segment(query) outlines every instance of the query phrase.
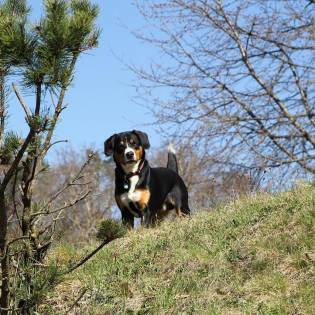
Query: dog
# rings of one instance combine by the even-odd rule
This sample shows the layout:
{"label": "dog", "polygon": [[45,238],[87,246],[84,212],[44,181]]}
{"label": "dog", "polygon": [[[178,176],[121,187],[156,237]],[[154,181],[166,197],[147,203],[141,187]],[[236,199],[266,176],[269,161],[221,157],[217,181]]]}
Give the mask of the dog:
{"label": "dog", "polygon": [[147,227],[154,226],[158,221],[163,219],[171,210],[175,210],[178,216],[186,216],[190,215],[190,210],[188,202],[188,192],[183,180],[179,175],[175,151],[169,146],[167,167],[151,167],[145,157],[145,150],[151,148],[147,134],[137,130],[133,130],[112,135],[104,143],[104,152],[106,156],[112,156],[116,164],[115,175],[115,200],[121,212],[122,223],[130,229],[134,227],[134,218],[141,218],[141,222]]}

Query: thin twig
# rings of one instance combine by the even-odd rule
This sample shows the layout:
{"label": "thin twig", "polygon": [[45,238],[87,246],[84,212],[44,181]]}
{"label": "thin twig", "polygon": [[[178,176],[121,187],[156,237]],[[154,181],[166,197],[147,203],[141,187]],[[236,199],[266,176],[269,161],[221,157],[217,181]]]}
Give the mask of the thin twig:
{"label": "thin twig", "polygon": [[67,274],[72,272],[81,266],[92,257],[100,250],[106,245],[115,239],[116,238],[109,238],[102,242],[95,250],[94,250],[89,254],[80,260],[78,263],[71,267],[66,271],[62,274]]}
{"label": "thin twig", "polygon": [[40,215],[48,215],[56,213],[61,211],[67,208],[69,208],[73,206],[84,199],[90,194],[91,190],[88,191],[82,195],[78,197],[78,198],[71,202],[66,204],[63,206],[53,210],[42,211],[34,213],[32,215],[33,218]]}
{"label": "thin twig", "polygon": [[71,311],[83,297],[88,290],[87,288],[84,288],[77,299],[74,302],[71,306],[65,313],[65,315],[69,314]]}
{"label": "thin twig", "polygon": [[96,154],[90,154],[88,157],[87,161],[83,164],[75,176],[69,181],[65,181],[64,185],[52,195],[48,201],[43,205],[42,209],[45,209],[50,208],[50,207],[54,200],[56,200],[58,197],[60,195],[70,187],[78,184],[77,181],[84,177],[82,174],[84,170],[90,162],[94,156]]}

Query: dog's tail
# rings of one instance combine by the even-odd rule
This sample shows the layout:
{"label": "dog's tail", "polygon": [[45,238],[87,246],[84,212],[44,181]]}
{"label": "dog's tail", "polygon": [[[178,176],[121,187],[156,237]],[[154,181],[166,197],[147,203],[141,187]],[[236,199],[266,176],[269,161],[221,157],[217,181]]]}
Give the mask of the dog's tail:
{"label": "dog's tail", "polygon": [[169,144],[168,149],[168,155],[167,168],[168,168],[178,173],[178,165],[177,161],[176,154],[175,150],[172,144]]}

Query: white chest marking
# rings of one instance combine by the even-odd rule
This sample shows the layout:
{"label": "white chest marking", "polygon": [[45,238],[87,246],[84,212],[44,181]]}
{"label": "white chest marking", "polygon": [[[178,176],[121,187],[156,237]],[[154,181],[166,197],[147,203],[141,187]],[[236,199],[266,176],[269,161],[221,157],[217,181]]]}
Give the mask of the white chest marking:
{"label": "white chest marking", "polygon": [[138,216],[138,214],[133,211],[130,207],[129,205],[131,202],[134,203],[139,201],[141,197],[141,195],[140,191],[136,190],[135,187],[137,183],[139,180],[139,176],[135,175],[136,176],[132,176],[129,180],[129,191],[125,193],[120,196],[121,201],[137,218]]}
{"label": "white chest marking", "polygon": [[[129,188],[128,192],[123,193],[120,197],[121,201],[122,202],[124,206],[128,208],[130,212],[134,214],[134,216],[139,217],[139,215],[132,210],[130,206],[130,203],[135,203],[139,201],[141,197],[141,192],[136,190],[136,186],[139,180],[139,175],[135,175],[129,178]],[[138,162],[133,165],[122,165],[123,170],[127,173],[133,172],[134,173],[138,170],[139,166],[140,160]]]}

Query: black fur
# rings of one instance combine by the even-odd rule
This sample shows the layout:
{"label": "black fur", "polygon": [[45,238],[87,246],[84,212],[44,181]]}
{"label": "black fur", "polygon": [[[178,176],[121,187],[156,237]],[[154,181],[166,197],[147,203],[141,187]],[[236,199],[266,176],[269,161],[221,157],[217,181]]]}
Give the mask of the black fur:
{"label": "black fur", "polygon": [[134,135],[139,140],[134,145],[135,148],[143,147],[143,154],[140,161],[141,169],[137,174],[139,178],[134,190],[149,190],[150,196],[148,203],[145,209],[140,209],[138,202],[131,202],[126,206],[120,206],[122,217],[122,222],[126,225],[133,227],[134,223],[134,217],[144,217],[145,226],[151,226],[155,224],[158,219],[162,219],[170,209],[175,209],[182,214],[189,215],[190,211],[188,203],[188,194],[187,189],[182,179],[177,172],[178,171],[176,156],[173,152],[168,152],[168,168],[163,167],[151,168],[148,162],[145,158],[145,151],[150,145],[147,134],[142,131],[133,131],[116,134],[107,139],[104,144],[105,154],[108,155],[114,154],[114,159],[116,163],[115,176],[115,194],[117,198],[128,192],[129,188],[128,184],[129,178],[136,174],[126,174],[123,167],[124,162],[117,160],[117,154],[121,154],[122,144],[125,140],[127,142],[132,138],[134,140]]}
{"label": "black fur", "polygon": [[105,141],[104,146],[104,152],[106,156],[109,156],[113,154],[114,148],[114,143],[116,138],[116,134],[113,135]]}
{"label": "black fur", "polygon": [[150,147],[149,138],[148,140],[148,135],[145,133],[137,130],[133,130],[132,133],[136,134],[136,135],[140,141],[140,142],[144,149],[149,149]]}

